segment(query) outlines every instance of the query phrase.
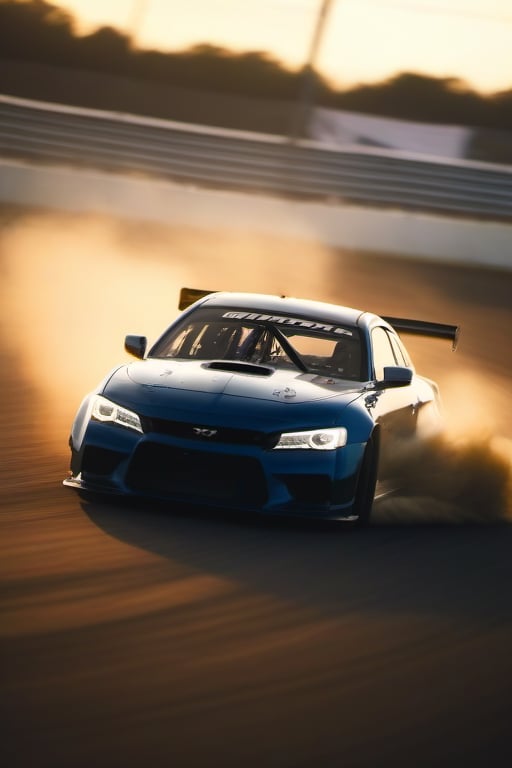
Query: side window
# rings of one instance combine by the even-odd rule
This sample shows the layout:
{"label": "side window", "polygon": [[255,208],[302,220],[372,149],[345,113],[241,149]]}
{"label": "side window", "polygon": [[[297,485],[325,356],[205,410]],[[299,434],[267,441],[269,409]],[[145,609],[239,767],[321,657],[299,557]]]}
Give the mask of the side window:
{"label": "side window", "polygon": [[372,331],[373,362],[376,380],[382,380],[384,375],[383,371],[385,366],[394,366],[398,364],[393,351],[389,337],[385,329],[380,327],[376,327]]}
{"label": "side window", "polygon": [[398,340],[394,335],[390,333],[389,337],[393,350],[398,365],[409,367],[409,364],[404,354],[404,351]]}
{"label": "side window", "polygon": [[395,337],[400,350],[404,359],[406,367],[413,367],[412,364],[411,360],[407,351],[404,345],[399,337]]}

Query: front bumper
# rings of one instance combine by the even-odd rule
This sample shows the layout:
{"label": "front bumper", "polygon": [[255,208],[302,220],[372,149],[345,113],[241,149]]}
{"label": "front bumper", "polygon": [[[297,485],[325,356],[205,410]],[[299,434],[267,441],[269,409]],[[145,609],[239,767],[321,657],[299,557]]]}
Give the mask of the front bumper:
{"label": "front bumper", "polygon": [[87,427],[81,446],[77,449],[72,445],[71,475],[63,484],[74,488],[99,493],[143,497],[178,503],[201,505],[273,514],[339,519],[351,519],[358,472],[365,446],[363,442],[330,451],[298,450],[276,450],[259,446],[208,442],[208,437],[192,440],[152,432],[141,434],[118,426],[90,421]]}

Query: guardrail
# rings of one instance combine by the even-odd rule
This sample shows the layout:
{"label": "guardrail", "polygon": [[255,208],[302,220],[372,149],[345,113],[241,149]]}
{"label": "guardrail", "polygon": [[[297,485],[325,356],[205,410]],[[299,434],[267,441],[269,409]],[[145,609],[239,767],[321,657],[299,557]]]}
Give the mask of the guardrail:
{"label": "guardrail", "polygon": [[512,219],[512,168],[470,161],[449,161],[384,150],[354,148],[340,149],[309,141],[292,143],[285,138],[197,126],[156,119],[30,101],[0,95],[0,154],[39,162],[65,164],[152,175],[196,185],[272,194],[303,199],[326,199],[360,204],[474,216],[503,220]]}

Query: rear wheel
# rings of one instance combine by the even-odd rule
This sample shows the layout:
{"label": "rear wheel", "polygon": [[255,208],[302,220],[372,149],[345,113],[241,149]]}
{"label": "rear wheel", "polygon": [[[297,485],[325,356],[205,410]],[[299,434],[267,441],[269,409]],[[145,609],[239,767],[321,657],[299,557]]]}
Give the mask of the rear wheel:
{"label": "rear wheel", "polygon": [[368,442],[365,450],[359,474],[354,507],[354,513],[357,517],[356,526],[362,526],[368,524],[371,514],[377,480],[378,462],[378,441],[372,436]]}

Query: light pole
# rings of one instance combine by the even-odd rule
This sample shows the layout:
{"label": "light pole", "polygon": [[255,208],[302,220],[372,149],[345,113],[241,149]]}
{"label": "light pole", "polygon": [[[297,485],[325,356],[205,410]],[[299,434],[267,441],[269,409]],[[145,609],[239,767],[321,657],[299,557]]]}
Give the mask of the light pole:
{"label": "light pole", "polygon": [[326,23],[333,1],[334,0],[321,0],[307,60],[304,69],[302,87],[299,96],[293,120],[290,136],[290,142],[295,143],[306,132],[311,114],[315,81],[315,66],[317,54],[319,49]]}
{"label": "light pole", "polygon": [[136,39],[141,28],[149,6],[149,0],[134,0],[128,26],[128,32],[134,47],[136,44]]}

